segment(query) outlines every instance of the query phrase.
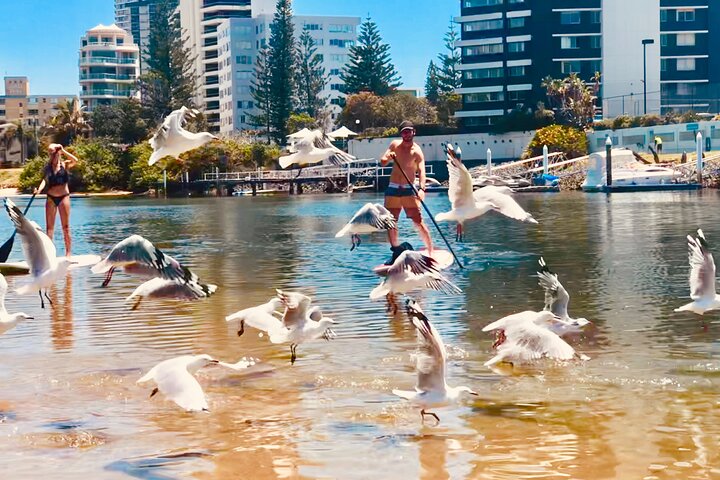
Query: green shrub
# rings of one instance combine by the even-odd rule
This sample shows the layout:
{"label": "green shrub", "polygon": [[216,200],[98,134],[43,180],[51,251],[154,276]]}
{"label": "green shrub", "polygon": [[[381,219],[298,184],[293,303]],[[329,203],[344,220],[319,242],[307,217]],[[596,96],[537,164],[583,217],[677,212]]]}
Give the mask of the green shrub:
{"label": "green shrub", "polygon": [[141,191],[156,187],[162,180],[162,168],[157,164],[150,166],[148,163],[152,150],[148,142],[144,142],[127,149],[132,161],[130,168],[129,188],[134,191]]}
{"label": "green shrub", "polygon": [[543,146],[547,145],[550,152],[564,152],[568,158],[575,158],[588,154],[588,148],[587,139],[584,132],[576,128],[562,125],[551,125],[537,130],[535,135],[522,157],[529,158],[542,155]]}
{"label": "green shrub", "polygon": [[656,114],[648,114],[641,117],[640,125],[644,127],[659,125],[663,123],[663,118]]}
{"label": "green shrub", "polygon": [[48,161],[48,157],[43,157],[37,156],[27,161],[19,177],[19,184],[18,189],[25,193],[29,193],[39,186],[44,177],[44,170]]}
{"label": "green shrub", "polygon": [[595,121],[592,126],[594,130],[598,131],[607,130],[611,130],[613,127],[613,119],[606,119],[599,121]]}
{"label": "green shrub", "polygon": [[632,120],[629,116],[625,115],[620,115],[612,120],[612,129],[615,130],[626,128],[630,128]]}
{"label": "green shrub", "polygon": [[120,165],[120,152],[117,148],[113,147],[105,140],[96,139],[75,144],[78,165],[72,171],[74,179],[80,183],[82,190],[94,192],[99,191],[125,189],[127,184]]}

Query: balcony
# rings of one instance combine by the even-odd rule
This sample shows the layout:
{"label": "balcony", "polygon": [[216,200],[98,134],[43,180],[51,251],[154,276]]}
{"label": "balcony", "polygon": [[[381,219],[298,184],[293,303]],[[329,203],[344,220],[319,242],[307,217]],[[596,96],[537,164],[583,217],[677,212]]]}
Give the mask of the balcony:
{"label": "balcony", "polygon": [[91,90],[83,91],[80,96],[84,98],[89,97],[118,97],[125,98],[130,97],[131,91],[127,90],[107,89],[93,89]]}
{"label": "balcony", "polygon": [[80,58],[78,63],[81,67],[82,65],[95,64],[115,64],[130,65],[138,63],[138,58],[130,58],[108,57],[87,57],[85,58]]}
{"label": "balcony", "polygon": [[81,82],[82,81],[93,80],[104,80],[127,81],[135,81],[138,77],[135,75],[129,75],[107,74],[81,74],[79,78]]}

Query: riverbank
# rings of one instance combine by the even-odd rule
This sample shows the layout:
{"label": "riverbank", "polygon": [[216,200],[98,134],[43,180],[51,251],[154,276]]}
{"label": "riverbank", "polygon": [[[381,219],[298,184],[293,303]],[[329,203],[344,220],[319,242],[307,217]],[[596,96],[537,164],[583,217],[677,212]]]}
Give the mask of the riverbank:
{"label": "riverbank", "polygon": [[[70,194],[71,198],[94,197],[121,197],[135,195],[135,193],[130,191],[109,191],[107,192],[74,192]],[[17,188],[11,187],[13,188],[0,188],[0,197],[30,197],[32,194],[19,192]],[[45,197],[45,194],[39,194],[38,197]]]}

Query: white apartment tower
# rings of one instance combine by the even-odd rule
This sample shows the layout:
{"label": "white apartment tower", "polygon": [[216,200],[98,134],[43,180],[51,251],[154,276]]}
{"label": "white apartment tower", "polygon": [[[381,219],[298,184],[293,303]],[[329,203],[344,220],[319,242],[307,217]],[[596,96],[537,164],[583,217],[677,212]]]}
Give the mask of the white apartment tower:
{"label": "white apartment tower", "polygon": [[[151,23],[155,14],[157,4],[160,0],[115,0],[115,24],[132,35],[134,41],[139,47],[141,55],[140,60],[140,65],[141,73],[147,73],[147,68],[145,54],[148,46]],[[177,6],[177,0],[173,0],[175,6]]]}
{"label": "white apartment tower", "polygon": [[134,87],[139,71],[139,47],[133,43],[131,35],[116,25],[105,26],[101,24],[88,31],[81,39],[81,43],[79,63],[80,99],[88,111],[92,111],[97,105],[110,105],[121,99],[130,97],[134,92]]}
{"label": "white apartment tower", "polygon": [[[262,14],[253,18],[243,19],[236,18],[223,20],[219,25],[217,31],[219,57],[218,86],[221,97],[219,119],[219,132],[224,133],[240,130],[258,128],[249,123],[249,114],[259,114],[250,92],[250,86],[254,76],[255,64],[259,50],[267,44],[270,36],[270,26],[273,20],[273,14]],[[343,91],[344,82],[338,76],[348,61],[349,48],[355,45],[360,17],[309,16],[295,15],[293,19],[296,39],[305,31],[309,32],[313,39],[317,48],[317,52],[323,59],[322,64],[328,77],[328,82],[321,96],[327,99],[333,121],[341,111],[340,105],[345,95]]]}

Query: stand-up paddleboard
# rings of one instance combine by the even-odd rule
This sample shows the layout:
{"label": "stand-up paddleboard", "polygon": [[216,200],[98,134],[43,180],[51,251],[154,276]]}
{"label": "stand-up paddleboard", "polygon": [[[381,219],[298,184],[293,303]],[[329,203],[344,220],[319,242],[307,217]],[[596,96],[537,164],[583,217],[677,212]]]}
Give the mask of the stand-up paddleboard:
{"label": "stand-up paddleboard", "polygon": [[[447,250],[435,248],[431,256],[437,263],[437,269],[442,270],[448,268],[453,264],[454,258],[451,252]],[[391,266],[382,264],[384,265],[379,265],[373,268],[373,270],[376,274],[384,276],[389,268]],[[416,251],[424,255],[429,256],[426,249]]]}
{"label": "stand-up paddleboard", "polygon": [[[0,263],[0,273],[7,276],[20,275],[24,275],[29,274],[30,270],[26,261],[20,261],[16,262],[8,262]],[[69,269],[91,266],[99,262],[102,258],[98,255],[90,254],[84,255],[74,255],[69,258],[73,262],[70,266]],[[58,257],[62,259],[67,257]]]}

